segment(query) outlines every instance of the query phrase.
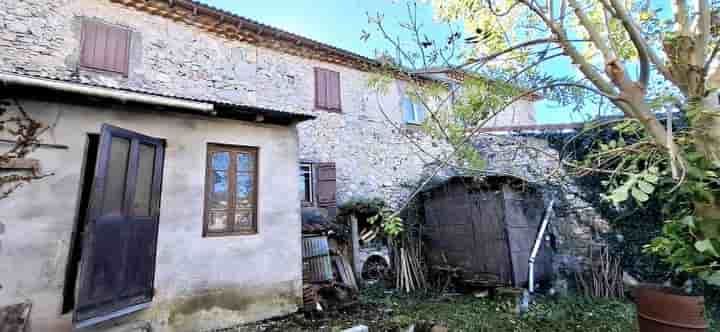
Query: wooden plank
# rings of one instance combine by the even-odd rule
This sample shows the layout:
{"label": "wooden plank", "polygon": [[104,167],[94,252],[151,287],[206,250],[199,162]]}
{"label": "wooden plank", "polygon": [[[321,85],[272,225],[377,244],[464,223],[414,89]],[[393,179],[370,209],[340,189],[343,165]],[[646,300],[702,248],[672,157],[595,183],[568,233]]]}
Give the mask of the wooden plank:
{"label": "wooden plank", "polygon": [[6,162],[0,164],[0,169],[9,170],[31,170],[35,172],[39,171],[40,167],[39,160],[35,159],[27,158],[22,158],[20,159],[12,159]]}
{"label": "wooden plank", "polygon": [[354,214],[350,216],[351,230],[352,259],[353,261],[353,269],[355,272],[355,276],[359,279],[361,278],[362,268],[360,264],[360,260],[359,255],[360,244],[358,230],[358,224],[356,216]]}

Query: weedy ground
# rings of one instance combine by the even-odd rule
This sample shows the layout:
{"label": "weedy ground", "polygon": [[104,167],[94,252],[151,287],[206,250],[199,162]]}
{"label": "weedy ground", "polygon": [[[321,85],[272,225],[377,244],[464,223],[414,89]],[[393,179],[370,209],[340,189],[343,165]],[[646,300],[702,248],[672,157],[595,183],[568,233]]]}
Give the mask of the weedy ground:
{"label": "weedy ground", "polygon": [[[362,291],[360,304],[345,311],[311,317],[300,314],[243,327],[235,331],[266,331],[270,332],[321,331],[336,332],[360,324],[370,327],[370,331],[385,332],[405,331],[407,327],[413,324],[417,327],[439,325],[447,327],[449,331],[468,332],[484,331],[503,332],[519,331],[566,332],[628,332],[637,331],[635,307],[631,302],[584,298],[575,296],[537,298],[527,313],[520,315],[513,313],[508,303],[487,298],[478,298],[468,295],[421,294],[405,295],[388,292],[379,288],[369,288]],[[711,320],[711,331],[720,332],[720,328],[717,320]]]}

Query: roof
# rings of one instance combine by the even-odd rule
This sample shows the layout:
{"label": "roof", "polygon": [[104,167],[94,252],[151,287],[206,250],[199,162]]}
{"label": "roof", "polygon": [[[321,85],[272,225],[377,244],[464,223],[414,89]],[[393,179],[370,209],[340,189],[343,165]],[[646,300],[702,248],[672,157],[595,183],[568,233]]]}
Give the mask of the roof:
{"label": "roof", "polygon": [[382,65],[379,61],[309,38],[283,30],[195,0],[110,0],[114,2],[155,15],[166,17],[172,20],[182,22],[222,36],[226,38],[234,39],[300,56],[341,64],[364,70]]}
{"label": "roof", "polygon": [[[459,67],[453,67],[445,66],[443,67],[433,67],[411,72],[413,74],[432,80],[444,82],[464,82],[466,77],[470,77],[489,81],[498,84],[509,85],[509,84],[497,79],[490,78],[479,73],[470,71]],[[528,94],[523,99],[533,102],[545,99],[539,92],[533,92]],[[529,92],[526,88],[520,91]]]}
{"label": "roof", "polygon": [[533,125],[511,126],[483,127],[478,130],[482,133],[497,132],[519,132],[523,133],[532,132],[556,132],[575,131],[579,130],[583,128],[585,124],[584,122],[580,122],[576,123],[549,124],[539,125]]}
{"label": "roof", "polygon": [[481,189],[479,188],[496,190],[504,184],[507,184],[514,188],[519,188],[523,191],[536,188],[539,184],[527,181],[527,180],[512,174],[487,172],[477,172],[476,176],[468,175],[457,175],[446,178],[436,182],[428,186],[422,190],[423,194],[427,195],[441,189],[446,188],[452,185],[456,185],[461,184],[469,189]]}
{"label": "roof", "polygon": [[[28,88],[52,91],[63,94],[88,95],[100,98],[116,99],[124,103],[129,102],[145,103],[172,109],[185,109],[220,117],[236,118],[241,120],[266,121],[270,123],[289,124],[295,122],[316,118],[311,115],[264,108],[246,104],[234,103],[218,99],[183,96],[167,93],[161,93],[154,91],[132,87],[121,86],[115,86],[84,80],[78,77],[61,77],[44,74],[32,74],[16,72],[0,72],[0,85],[7,88],[16,87],[22,87],[16,92],[29,93]],[[42,96],[33,93],[34,97]],[[156,98],[142,98],[147,97],[158,97]]]}
{"label": "roof", "polygon": [[[338,64],[365,71],[381,67],[383,62],[303,36],[253,20],[248,18],[196,0],[110,0],[129,7],[155,15],[161,16],[191,25],[226,38],[233,39],[294,55]],[[408,70],[398,70],[396,74],[421,80],[438,81],[443,82],[448,81],[429,74],[418,74]],[[461,69],[443,70],[450,79],[462,81],[467,74],[478,75]],[[534,93],[524,98],[531,101],[536,101],[543,98],[540,94]],[[439,69],[434,67],[430,71]]]}

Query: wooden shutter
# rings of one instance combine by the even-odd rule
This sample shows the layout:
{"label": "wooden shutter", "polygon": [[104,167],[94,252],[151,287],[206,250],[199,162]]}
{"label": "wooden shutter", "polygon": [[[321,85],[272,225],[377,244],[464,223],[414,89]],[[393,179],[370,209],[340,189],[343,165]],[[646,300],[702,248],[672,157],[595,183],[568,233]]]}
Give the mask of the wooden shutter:
{"label": "wooden shutter", "polygon": [[315,67],[315,99],[317,108],[327,108],[327,76],[324,70]]}
{"label": "wooden shutter", "polygon": [[332,110],[337,110],[338,112],[341,108],[340,87],[339,72],[327,71],[328,80],[328,108]]}
{"label": "wooden shutter", "polygon": [[336,168],[335,163],[319,163],[317,166],[317,183],[316,188],[318,200],[317,202],[318,207],[330,208],[336,206]]}
{"label": "wooden shutter", "polygon": [[316,108],[334,111],[341,111],[341,104],[340,77],[338,72],[320,68],[315,68],[315,104]]}
{"label": "wooden shutter", "polygon": [[94,21],[88,20],[84,20],[82,26],[82,35],[80,63],[83,67],[119,73],[127,75],[128,71],[130,40],[130,33],[128,30]]}

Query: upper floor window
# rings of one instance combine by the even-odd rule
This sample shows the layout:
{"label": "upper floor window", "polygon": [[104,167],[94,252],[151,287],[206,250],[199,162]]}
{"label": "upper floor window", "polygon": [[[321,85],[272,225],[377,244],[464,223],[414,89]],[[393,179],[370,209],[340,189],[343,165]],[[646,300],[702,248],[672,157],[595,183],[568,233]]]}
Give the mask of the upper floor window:
{"label": "upper floor window", "polygon": [[204,236],[215,236],[257,233],[257,148],[208,144],[206,183]]}
{"label": "upper floor window", "polygon": [[409,96],[404,96],[402,101],[403,121],[409,124],[421,124],[425,121],[426,113],[426,108],[422,103],[418,101],[414,102]]}
{"label": "upper floor window", "polygon": [[128,75],[130,41],[131,35],[129,30],[95,21],[86,19],[82,23],[81,47],[80,58],[80,64],[82,67]]}
{"label": "upper floor window", "polygon": [[315,104],[316,108],[332,111],[339,112],[341,111],[340,73],[338,72],[320,68],[315,68]]}

